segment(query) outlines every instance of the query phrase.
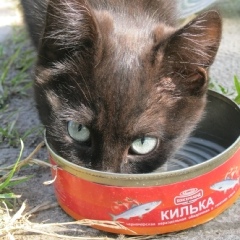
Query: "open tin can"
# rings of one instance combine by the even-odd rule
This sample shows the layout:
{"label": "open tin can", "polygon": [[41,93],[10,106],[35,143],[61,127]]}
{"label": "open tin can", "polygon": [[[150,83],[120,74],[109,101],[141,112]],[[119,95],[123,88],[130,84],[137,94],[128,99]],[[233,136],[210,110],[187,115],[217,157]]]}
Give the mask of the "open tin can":
{"label": "open tin can", "polygon": [[120,234],[141,235],[147,235],[158,234],[182,230],[204,223],[214,218],[234,203],[240,194],[240,110],[238,106],[226,97],[215,92],[209,91],[205,117],[191,136],[205,143],[205,148],[192,144],[192,149],[188,152],[194,152],[195,158],[200,149],[204,156],[209,143],[219,146],[220,151],[213,153],[210,159],[199,158],[201,162],[186,164],[185,168],[160,173],[138,174],[119,174],[96,171],[78,166],[58,156],[45,139],[49,152],[50,162],[57,167],[52,167],[52,174],[55,179],[54,186],[57,199],[61,207],[71,216],[76,219],[90,219],[102,221],[108,220],[120,223],[124,228],[117,228],[109,226],[93,225],[98,229]]}

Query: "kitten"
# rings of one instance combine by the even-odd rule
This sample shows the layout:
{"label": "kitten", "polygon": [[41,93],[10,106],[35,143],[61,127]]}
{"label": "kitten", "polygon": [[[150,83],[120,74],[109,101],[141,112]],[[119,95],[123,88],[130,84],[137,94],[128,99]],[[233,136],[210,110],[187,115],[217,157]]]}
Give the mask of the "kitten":
{"label": "kitten", "polygon": [[170,159],[192,131],[203,115],[208,85],[208,68],[213,62],[221,39],[221,20],[217,11],[211,11],[201,14],[181,29],[176,27],[176,1],[152,0],[58,0],[40,1],[22,0],[26,18],[33,41],[38,50],[38,57],[35,74],[35,96],[40,117],[46,129],[47,140],[59,155],[76,164],[98,170],[119,173],[148,173],[158,170]]}

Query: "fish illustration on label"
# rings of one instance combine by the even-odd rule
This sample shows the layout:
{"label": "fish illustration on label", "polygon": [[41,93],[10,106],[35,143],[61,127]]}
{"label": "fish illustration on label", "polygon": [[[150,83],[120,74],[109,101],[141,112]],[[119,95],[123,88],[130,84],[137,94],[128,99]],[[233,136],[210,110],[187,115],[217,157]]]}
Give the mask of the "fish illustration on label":
{"label": "fish illustration on label", "polygon": [[227,190],[232,189],[237,185],[240,184],[240,178],[236,179],[235,179],[228,178],[224,180],[216,183],[211,186],[210,185],[210,189],[217,191],[224,192],[225,194]]}
{"label": "fish illustration on label", "polygon": [[150,202],[143,204],[135,206],[117,215],[110,214],[110,217],[111,215],[113,221],[115,221],[119,219],[125,219],[129,220],[129,219],[134,217],[138,217],[142,218],[142,216],[150,212],[160,205],[163,202],[161,201],[152,201],[154,202]]}

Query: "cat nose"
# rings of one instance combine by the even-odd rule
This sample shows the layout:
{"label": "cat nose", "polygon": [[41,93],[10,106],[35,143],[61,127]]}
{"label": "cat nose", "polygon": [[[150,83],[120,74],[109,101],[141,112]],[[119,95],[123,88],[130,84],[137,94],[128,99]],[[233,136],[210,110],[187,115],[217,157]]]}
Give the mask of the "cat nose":
{"label": "cat nose", "polygon": [[126,172],[125,167],[123,167],[123,165],[125,166],[128,153],[128,151],[127,147],[121,144],[117,141],[112,140],[110,141],[103,141],[103,145],[100,147],[96,148],[93,152],[91,161],[92,165],[92,168],[97,169],[95,170],[102,171],[116,173],[122,173]]}
{"label": "cat nose", "polygon": [[113,173],[120,173],[119,168],[114,167],[116,168],[107,166],[104,171],[106,172]]}
{"label": "cat nose", "polygon": [[129,162],[127,158],[126,157],[122,159],[121,159],[114,164],[110,164],[110,166],[107,162],[105,165],[106,165],[105,168],[103,164],[103,170],[104,168],[106,172],[118,173],[127,174],[131,173],[131,170]]}
{"label": "cat nose", "polygon": [[111,173],[121,173],[120,168],[120,166],[114,164],[108,161],[103,161],[99,160],[98,159],[97,164],[92,164],[92,168],[95,170],[100,171]]}
{"label": "cat nose", "polygon": [[126,157],[122,162],[120,166],[120,173],[127,174],[128,174],[132,173],[131,164],[129,163],[129,159]]}
{"label": "cat nose", "polygon": [[127,166],[128,166],[128,164],[126,160],[121,158],[120,156],[117,160],[117,158],[113,156],[111,158],[110,156],[106,157],[106,156],[102,158],[98,158],[96,161],[96,158],[93,165],[92,163],[92,168],[96,170],[101,171],[112,173],[130,173],[130,171]]}

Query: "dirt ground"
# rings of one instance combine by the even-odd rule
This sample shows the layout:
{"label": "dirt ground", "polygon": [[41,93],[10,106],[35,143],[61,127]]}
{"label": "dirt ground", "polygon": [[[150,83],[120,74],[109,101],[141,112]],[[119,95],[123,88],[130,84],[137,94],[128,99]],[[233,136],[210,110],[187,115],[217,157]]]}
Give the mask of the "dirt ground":
{"label": "dirt ground", "polygon": [[[46,210],[42,210],[32,215],[30,221],[36,223],[60,223],[73,221],[59,206],[55,205],[56,201],[54,190],[52,185],[45,186],[43,182],[52,179],[49,168],[35,165],[22,169],[18,175],[34,175],[31,179],[15,188],[14,192],[21,195],[18,205],[20,208],[22,201],[27,200],[27,211],[40,204],[45,203],[51,207]],[[224,20],[224,27],[223,42],[215,64],[211,71],[211,76],[217,81],[222,83],[229,87],[232,85],[232,80],[228,81],[225,79],[233,79],[233,75],[240,75],[240,69],[239,65],[240,59],[240,18],[236,18],[226,12],[226,17]],[[182,232],[167,235],[157,236],[153,239],[174,239],[178,240],[185,239],[226,239],[224,240],[240,239],[240,198],[234,205],[218,217],[210,222]],[[0,120],[1,124],[12,114],[17,112],[16,128],[21,136],[28,130],[35,126],[41,126],[35,107],[33,96],[33,92],[30,87],[22,94],[18,92],[11,92],[5,103],[5,110],[0,112]],[[22,31],[22,23],[21,16],[15,7],[17,2],[12,0],[8,1],[0,0],[0,42],[5,47],[4,51],[8,52],[8,56],[12,54],[16,45],[12,44],[12,40],[19,29]],[[64,228],[60,228],[55,226],[50,227],[51,232],[55,231],[59,233],[72,236],[70,239],[77,236],[87,240],[97,236],[100,239],[125,239],[127,237],[110,234],[93,229],[89,227],[72,225]],[[5,140],[0,143],[0,167],[6,166],[15,162],[19,153],[19,144],[12,146]],[[25,147],[24,149],[23,158],[29,155],[42,140],[43,142],[43,137],[41,133],[34,131],[24,140]],[[58,237],[28,232],[23,235],[19,234],[14,235],[15,239],[33,240],[48,239],[59,239]],[[47,153],[44,147],[35,157],[43,160],[47,159]],[[19,74],[19,68],[16,66],[11,69],[10,77]],[[27,82],[31,82],[32,66],[25,76]],[[26,50],[32,49],[30,41],[26,40],[23,45]],[[240,17],[240,7],[236,12]],[[16,25],[14,31],[12,25]],[[0,69],[1,73],[5,69]]]}

